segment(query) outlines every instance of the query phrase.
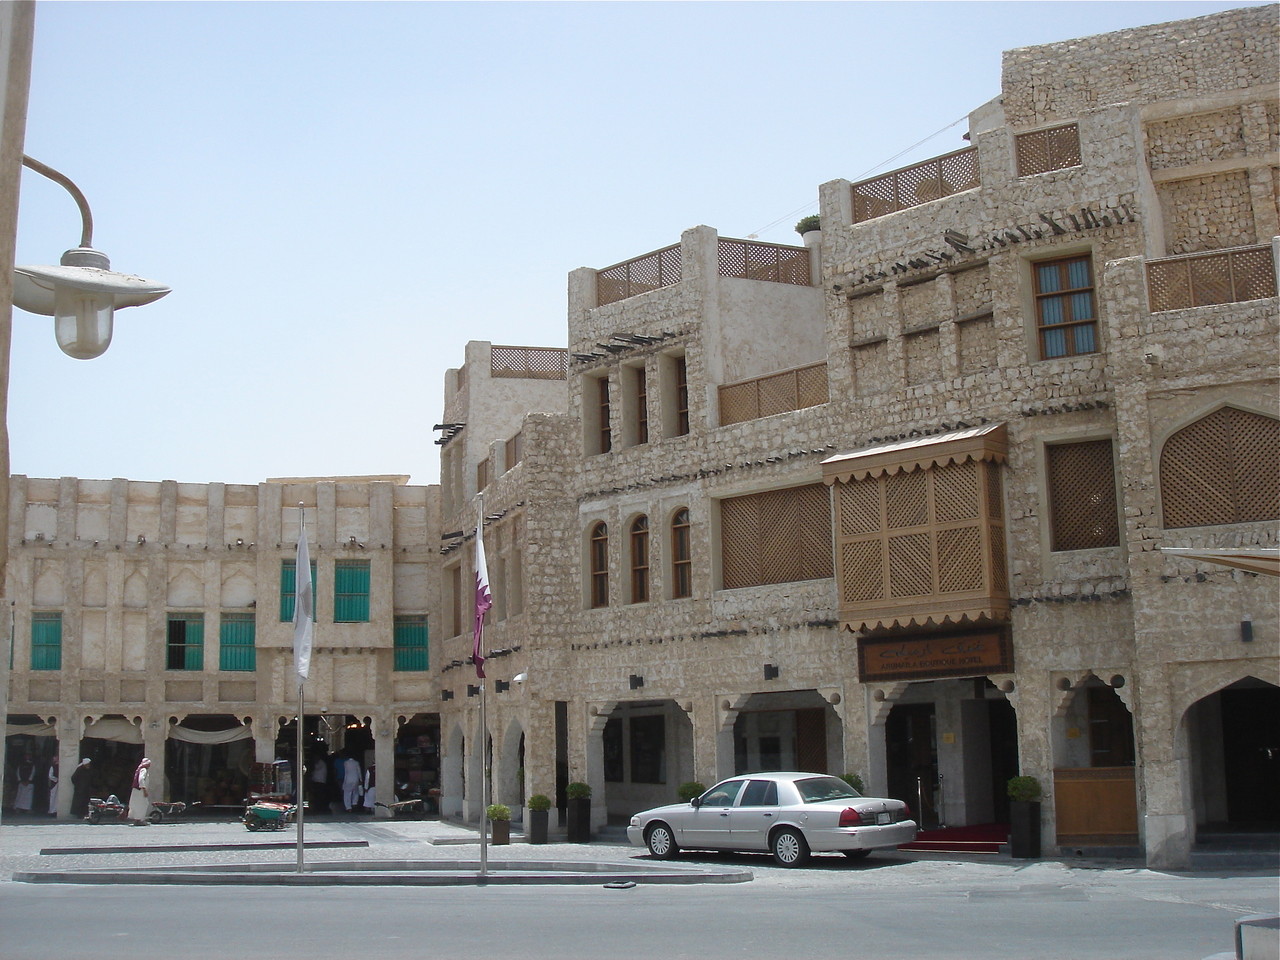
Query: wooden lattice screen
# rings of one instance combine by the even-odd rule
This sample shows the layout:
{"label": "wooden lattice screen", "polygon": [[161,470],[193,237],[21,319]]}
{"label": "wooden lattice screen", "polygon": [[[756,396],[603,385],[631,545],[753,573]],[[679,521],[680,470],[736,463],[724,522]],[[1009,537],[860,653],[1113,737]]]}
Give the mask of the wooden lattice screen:
{"label": "wooden lattice screen", "polygon": [[1277,293],[1275,266],[1269,244],[1147,261],[1147,281],[1150,311],[1157,312],[1275,297]]}
{"label": "wooden lattice screen", "polygon": [[719,387],[720,422],[722,426],[756,419],[827,403],[829,399],[826,362],[823,362],[754,379]]}
{"label": "wooden lattice screen", "polygon": [[1112,446],[1110,438],[1092,441],[1053,445],[1046,448],[1048,488],[1050,507],[1051,551],[1064,551],[1115,546],[1120,542]]}
{"label": "wooden lattice screen", "polygon": [[1004,457],[1004,428],[937,444],[908,444],[862,457],[838,458],[825,465],[828,482],[834,482],[840,617],[845,626],[853,629],[1005,617],[1009,607],[1000,467]]}
{"label": "wooden lattice screen", "polygon": [[597,271],[597,305],[602,306],[657,289],[678,282],[681,278],[682,262],[680,245],[676,244],[631,260]]}
{"label": "wooden lattice screen", "polygon": [[1161,448],[1159,472],[1164,526],[1170,528],[1264,521],[1280,519],[1280,420],[1226,406],[1200,419],[1172,435]]}
{"label": "wooden lattice screen", "polygon": [[810,255],[807,248],[721,238],[718,242],[719,275],[723,277],[740,278],[807,286],[811,284],[810,269]]}
{"label": "wooden lattice screen", "polygon": [[832,576],[832,553],[830,495],[823,483],[767,492],[722,500],[720,506],[721,523],[723,588],[730,589],[779,583],[828,578]]}
{"label": "wooden lattice screen", "polygon": [[509,378],[563,380],[567,379],[568,351],[564,348],[523,347],[518,346],[491,346],[491,376],[495,378]]}
{"label": "wooden lattice screen", "polygon": [[1072,123],[1054,128],[1036,131],[1015,137],[1018,177],[1024,177],[1078,165],[1082,162],[1077,124]]}
{"label": "wooden lattice screen", "polygon": [[970,147],[874,178],[852,184],[853,222],[859,223],[979,186],[981,182],[977,147]]}

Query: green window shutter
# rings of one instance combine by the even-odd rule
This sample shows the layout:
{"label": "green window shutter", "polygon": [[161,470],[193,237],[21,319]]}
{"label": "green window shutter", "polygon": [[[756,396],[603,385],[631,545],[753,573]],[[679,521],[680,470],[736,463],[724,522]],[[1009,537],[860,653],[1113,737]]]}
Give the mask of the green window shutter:
{"label": "green window shutter", "polygon": [[61,670],[62,613],[33,613],[32,618],[31,649],[31,670]]}
{"label": "green window shutter", "polygon": [[366,560],[337,560],[335,565],[334,608],[334,622],[369,622],[370,563]]}
{"label": "green window shutter", "polygon": [[[296,560],[283,560],[281,570],[280,605],[280,622],[293,622],[296,599]],[[316,562],[312,560],[311,565],[313,601],[318,589],[317,571]]]}
{"label": "green window shutter", "polygon": [[394,623],[394,671],[426,671],[429,667],[429,645],[427,617],[396,617]]}
{"label": "green window shutter", "polygon": [[166,669],[174,670],[195,671],[203,671],[203,634],[204,622],[203,615],[191,613],[169,614],[167,634]]}
{"label": "green window shutter", "polygon": [[220,669],[224,671],[252,671],[256,669],[255,635],[256,631],[254,614],[222,614],[220,628]]}

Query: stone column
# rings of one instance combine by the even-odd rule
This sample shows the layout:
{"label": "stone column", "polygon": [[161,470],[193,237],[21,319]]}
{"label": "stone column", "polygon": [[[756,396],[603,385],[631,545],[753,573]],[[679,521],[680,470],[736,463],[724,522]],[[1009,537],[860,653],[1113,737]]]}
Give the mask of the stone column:
{"label": "stone column", "polygon": [[59,718],[57,722],[58,740],[59,784],[56,809],[50,812],[56,815],[59,819],[66,819],[70,814],[73,791],[71,781],[71,775],[79,763],[80,736],[82,725],[80,717],[74,713]]}
{"label": "stone column", "polygon": [[[395,766],[394,753],[396,722],[394,717],[378,717],[371,721],[374,743],[375,784],[374,791],[376,802],[390,805],[395,802]],[[387,808],[374,806],[375,815],[381,817],[390,817],[391,811]]]}

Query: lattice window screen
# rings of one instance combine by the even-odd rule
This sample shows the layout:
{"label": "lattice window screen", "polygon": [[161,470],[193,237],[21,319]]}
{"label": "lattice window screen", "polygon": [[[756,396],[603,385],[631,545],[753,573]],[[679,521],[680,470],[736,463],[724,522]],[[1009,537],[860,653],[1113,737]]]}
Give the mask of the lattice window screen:
{"label": "lattice window screen", "polygon": [[721,500],[722,575],[725,589],[832,577],[832,548],[829,492],[824,485],[818,484]]}
{"label": "lattice window screen", "polygon": [[888,525],[891,529],[924,525],[928,520],[928,484],[926,470],[916,470],[911,472],[899,472],[887,476],[885,482],[885,491]]}
{"label": "lattice window screen", "polygon": [[1114,546],[1120,544],[1111,439],[1100,440],[1049,446],[1046,450],[1050,508],[1051,550],[1064,551]]}
{"label": "lattice window screen", "polygon": [[948,523],[977,517],[979,508],[978,485],[978,463],[971,460],[961,464],[956,464],[944,470],[936,471],[934,477],[935,514],[938,523]]}
{"label": "lattice window screen", "polygon": [[1017,159],[1018,177],[1025,177],[1081,164],[1081,156],[1078,127],[1075,123],[1054,128],[1020,135],[1015,138]]}
{"label": "lattice window screen", "polygon": [[1228,407],[1209,414],[1174,434],[1164,445],[1160,459],[1160,477],[1164,527],[1173,528],[1275,520],[1280,516],[1280,420]]}

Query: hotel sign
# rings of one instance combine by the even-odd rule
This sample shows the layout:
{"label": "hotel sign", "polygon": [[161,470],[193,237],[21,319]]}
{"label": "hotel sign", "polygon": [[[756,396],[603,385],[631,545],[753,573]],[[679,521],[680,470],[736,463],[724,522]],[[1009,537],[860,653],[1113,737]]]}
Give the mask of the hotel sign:
{"label": "hotel sign", "polygon": [[920,680],[958,677],[970,677],[1013,672],[1012,650],[1006,634],[999,632],[888,638],[860,639],[858,646],[859,670],[861,682]]}

